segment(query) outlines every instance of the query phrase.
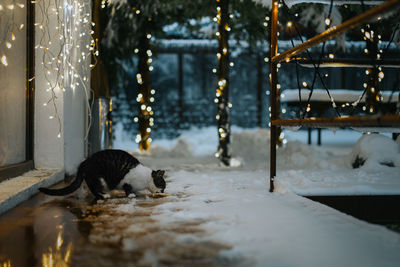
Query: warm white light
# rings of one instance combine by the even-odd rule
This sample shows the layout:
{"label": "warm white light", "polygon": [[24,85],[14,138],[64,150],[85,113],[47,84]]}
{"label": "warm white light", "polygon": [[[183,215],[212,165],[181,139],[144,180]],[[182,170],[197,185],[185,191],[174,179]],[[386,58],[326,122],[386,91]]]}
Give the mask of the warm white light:
{"label": "warm white light", "polygon": [[325,21],[325,23],[328,27],[331,23],[331,22],[330,18],[326,18]]}
{"label": "warm white light", "polygon": [[6,55],[3,54],[1,58],[1,61],[4,66],[8,66],[7,58]]}

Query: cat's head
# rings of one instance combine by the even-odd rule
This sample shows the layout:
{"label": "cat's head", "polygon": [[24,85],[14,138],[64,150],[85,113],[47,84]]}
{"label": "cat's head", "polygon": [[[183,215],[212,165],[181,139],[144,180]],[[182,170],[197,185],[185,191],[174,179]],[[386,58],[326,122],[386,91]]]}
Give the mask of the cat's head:
{"label": "cat's head", "polygon": [[152,176],[154,184],[161,193],[163,193],[166,187],[166,183],[164,178],[165,172],[164,170],[155,170],[157,171],[152,171]]}

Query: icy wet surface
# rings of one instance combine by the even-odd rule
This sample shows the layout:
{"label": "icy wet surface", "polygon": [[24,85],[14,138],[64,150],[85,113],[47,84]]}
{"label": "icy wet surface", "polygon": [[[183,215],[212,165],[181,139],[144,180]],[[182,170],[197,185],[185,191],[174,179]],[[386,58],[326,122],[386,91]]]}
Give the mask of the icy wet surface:
{"label": "icy wet surface", "polygon": [[162,223],[154,217],[154,210],[158,205],[179,199],[179,195],[174,198],[162,198],[156,199],[150,198],[130,199],[117,197],[100,203],[93,203],[93,200],[87,198],[81,199],[74,196],[60,198],[38,195],[0,217],[0,265],[9,264],[13,266],[160,266],[215,266],[236,265],[227,259],[218,255],[220,251],[230,249],[231,245],[208,238],[208,232],[202,227],[204,220],[188,220],[178,223]]}

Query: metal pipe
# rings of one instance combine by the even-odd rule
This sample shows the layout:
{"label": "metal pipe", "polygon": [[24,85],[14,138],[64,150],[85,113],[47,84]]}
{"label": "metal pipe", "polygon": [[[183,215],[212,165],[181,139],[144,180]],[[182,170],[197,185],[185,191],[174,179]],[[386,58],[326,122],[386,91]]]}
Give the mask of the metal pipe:
{"label": "metal pipe", "polygon": [[[305,42],[294,47],[282,53],[271,58],[271,62],[277,63],[283,60],[289,59],[290,57],[300,53],[320,43],[328,40],[343,33],[355,28],[367,22],[384,13],[392,11],[394,7],[400,4],[400,0],[389,0],[384,3],[361,14],[344,22],[338,26],[334,26],[325,31],[318,35],[313,37]],[[275,7],[273,4],[273,10]],[[271,47],[272,49],[272,42]]]}
{"label": "metal pipe", "polygon": [[[273,0],[272,5],[271,27],[270,34],[270,76],[271,92],[270,97],[271,117],[270,115],[271,122],[278,119],[277,112],[278,97],[279,95],[277,85],[277,62],[273,62],[272,58],[276,57],[277,53],[277,37],[278,7],[278,0]],[[270,192],[274,192],[274,179],[276,175],[276,157],[277,135],[277,126],[271,123],[270,130]]]}

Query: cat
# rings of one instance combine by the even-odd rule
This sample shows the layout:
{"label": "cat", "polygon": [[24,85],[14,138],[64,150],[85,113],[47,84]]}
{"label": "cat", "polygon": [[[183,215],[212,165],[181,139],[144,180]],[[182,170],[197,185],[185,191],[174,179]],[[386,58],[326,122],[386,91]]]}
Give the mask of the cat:
{"label": "cat", "polygon": [[127,197],[134,197],[137,195],[149,195],[153,193],[163,193],[165,189],[166,185],[164,177],[165,171],[161,170],[154,171],[149,168],[144,166],[133,156],[123,150],[107,149],[95,153],[82,162],[79,167],[75,180],[68,187],[57,189],[39,188],[40,192],[50,195],[63,196],[71,193],[77,190],[85,179],[88,188],[97,199],[103,199],[110,198],[109,191],[116,189],[123,189]]}

